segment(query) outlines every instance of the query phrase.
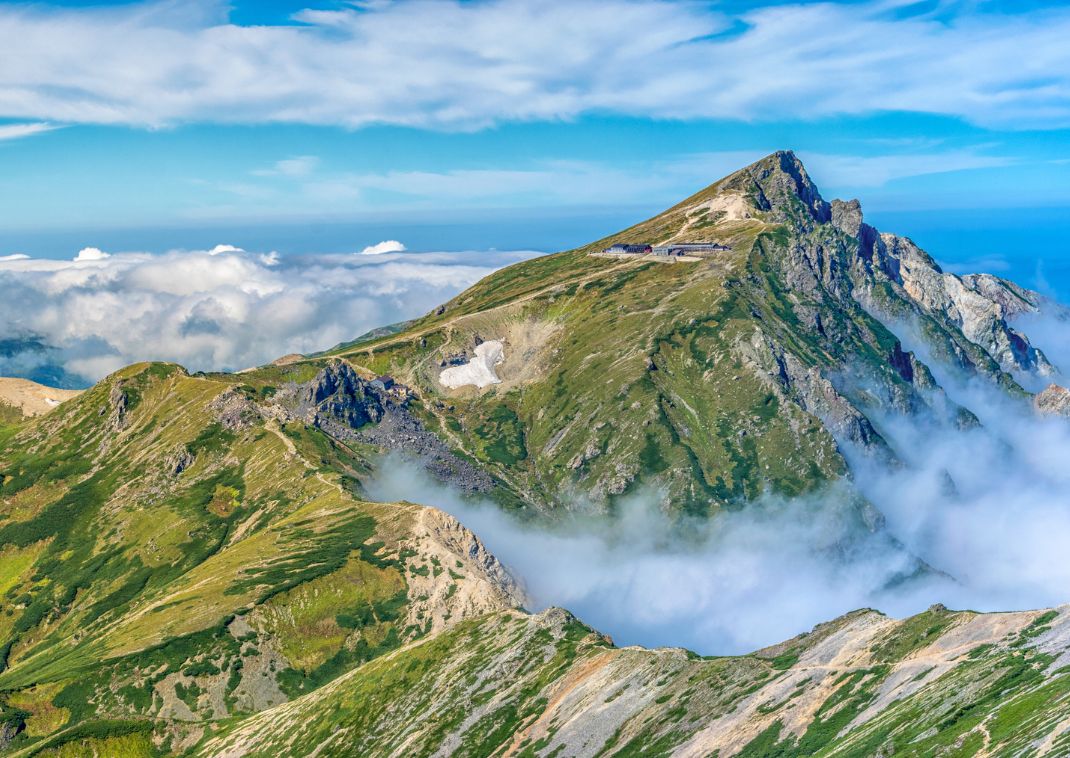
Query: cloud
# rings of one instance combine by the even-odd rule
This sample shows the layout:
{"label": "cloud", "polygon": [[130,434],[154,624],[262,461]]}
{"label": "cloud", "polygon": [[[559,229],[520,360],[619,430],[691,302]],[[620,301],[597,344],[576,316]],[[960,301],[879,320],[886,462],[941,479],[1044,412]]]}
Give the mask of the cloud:
{"label": "cloud", "polygon": [[218,255],[228,253],[238,253],[245,252],[243,249],[229,244],[218,244],[208,251],[210,255]]}
{"label": "cloud", "polygon": [[1003,156],[982,154],[976,148],[938,152],[914,152],[875,156],[854,156],[801,152],[800,156],[811,172],[822,177],[822,183],[842,187],[878,187],[898,179],[975,169],[1004,167],[1013,164],[1013,159]]}
{"label": "cloud", "polygon": [[251,173],[258,176],[270,176],[303,177],[313,173],[321,161],[317,156],[305,155],[277,161],[272,168],[257,170]]}
{"label": "cloud", "polygon": [[92,247],[82,251],[75,261],[21,258],[0,260],[0,334],[50,348],[0,358],[0,375],[39,375],[43,365],[93,381],[124,365],[143,360],[175,361],[193,370],[235,370],[264,363],[287,353],[319,351],[349,340],[372,328],[422,315],[432,304],[443,302],[497,268],[534,255],[529,252],[408,253],[402,261],[393,256],[311,255],[298,256],[260,255],[221,245],[210,251],[175,251],[162,254],[115,253],[108,256]]}
{"label": "cloud", "polygon": [[110,257],[109,254],[95,247],[85,247],[80,250],[74,259],[75,262],[99,261]]}
{"label": "cloud", "polygon": [[[671,520],[657,508],[662,499],[657,492],[640,493],[619,503],[614,517],[582,517],[575,506],[550,523],[516,521],[493,504],[472,500],[429,478],[417,465],[395,456],[386,457],[366,487],[370,496],[382,501],[409,500],[439,507],[455,515],[525,582],[535,607],[565,606],[621,644],[684,646],[704,654],[739,654],[779,642],[852,610],[870,606],[899,617],[918,612],[935,603],[984,611],[1034,609],[1067,602],[1070,567],[1064,556],[1070,541],[1070,422],[1035,415],[1028,401],[1011,397],[989,384],[961,382],[950,368],[931,361],[922,341],[902,324],[892,324],[906,344],[923,356],[953,400],[975,411],[984,426],[967,430],[924,415],[907,417],[871,410],[872,418],[906,464],[890,468],[841,442],[851,463],[853,484],[886,518],[885,528],[871,532],[858,516],[848,482],[835,483],[811,495],[790,499],[768,496],[741,509],[724,511],[713,520]],[[1061,349],[1068,347],[1066,322],[1053,321],[1037,337],[1061,339]],[[936,571],[918,573],[920,559]]]}
{"label": "cloud", "polygon": [[60,128],[59,126],[47,123],[25,123],[23,124],[14,124],[0,125],[0,141],[17,139],[54,130]]}
{"label": "cloud", "polygon": [[[1006,128],[1059,127],[1070,124],[1070,10],[1058,7],[999,14],[968,4],[906,15],[888,2],[774,4],[731,14],[702,3],[677,3],[666,0],[591,0],[587,2],[504,0],[477,2],[407,0],[301,13],[290,26],[243,26],[227,23],[223,4],[206,0],[178,5],[167,2],[73,9],[12,4],[0,10],[0,45],[7,55],[0,77],[0,115],[45,121],[156,126],[187,122],[298,123],[359,127],[374,124],[471,130],[506,121],[573,119],[585,114],[611,113],[659,118],[788,119],[893,111],[937,113]],[[307,172],[312,166],[302,157],[278,163],[274,172]]]}
{"label": "cloud", "polygon": [[383,501],[405,500],[432,505],[457,516],[521,579],[537,611],[553,605],[567,608],[621,645],[682,646],[707,655],[741,654],[785,639],[858,607],[879,606],[890,612],[909,613],[947,596],[951,582],[938,577],[916,584],[908,596],[887,587],[915,569],[918,562],[884,534],[858,533],[844,493],[836,487],[818,497],[791,501],[767,499],[739,512],[725,512],[715,520],[672,521],[655,507],[656,493],[637,494],[620,503],[616,518],[582,518],[561,514],[557,524],[520,523],[493,504],[470,500],[434,481],[416,465],[393,455],[382,460],[375,475],[366,485],[370,497]]}
{"label": "cloud", "polygon": [[406,246],[400,242],[395,240],[386,240],[371,246],[367,246],[361,251],[360,255],[377,255],[394,252],[405,252]]}

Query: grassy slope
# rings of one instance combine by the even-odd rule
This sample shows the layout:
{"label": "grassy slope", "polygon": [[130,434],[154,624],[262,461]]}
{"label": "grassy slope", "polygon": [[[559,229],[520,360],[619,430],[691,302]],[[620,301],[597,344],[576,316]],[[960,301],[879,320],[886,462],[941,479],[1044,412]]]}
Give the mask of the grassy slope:
{"label": "grassy slope", "polygon": [[879,753],[909,756],[976,755],[983,745],[991,755],[1013,755],[1065,728],[1070,692],[1070,668],[1063,666],[1070,643],[1070,625],[1065,613],[973,614],[934,609],[898,623],[869,610],[852,614],[778,647],[751,656],[704,659],[681,650],[619,649],[560,610],[532,617],[516,612],[471,621],[366,665],[309,696],[236,723],[201,747],[199,755],[279,755],[290,744],[320,755],[571,755],[667,755],[676,750],[695,755],[792,756],[871,756]]}
{"label": "grassy slope", "polygon": [[[48,416],[0,436],[0,664],[1,718],[26,724],[20,742],[76,737],[88,722],[101,722],[92,737],[132,740],[123,733],[147,729],[178,744],[198,736],[200,722],[253,710],[303,692],[428,630],[431,620],[410,616],[409,572],[430,573],[428,560],[410,545],[417,506],[364,503],[349,494],[347,477],[364,470],[364,452],[342,447],[314,430],[253,419],[240,429],[227,429],[215,419],[211,404],[220,394],[246,380],[240,393],[263,395],[272,381],[307,378],[310,367],[274,368],[252,377],[191,377],[175,366],[143,364],[124,370]],[[183,450],[189,465],[177,475],[173,469]],[[455,584],[462,573],[443,574],[439,582]]]}
{"label": "grassy slope", "polygon": [[[341,349],[342,355],[373,372],[389,372],[420,389],[437,420],[432,424],[452,445],[484,464],[528,502],[544,508],[571,507],[587,498],[611,508],[616,498],[642,487],[660,490],[671,509],[697,514],[737,505],[768,491],[792,495],[812,490],[845,474],[846,465],[830,432],[793,391],[777,386],[774,356],[764,347],[764,362],[757,366],[746,347],[754,341],[795,357],[803,367],[830,376],[859,371],[884,397],[854,388],[843,390],[861,411],[875,404],[923,405],[918,389],[892,366],[899,342],[849,296],[853,241],[831,225],[814,225],[800,200],[788,198],[775,216],[754,210],[754,218],[704,227],[733,249],[706,261],[673,265],[587,256],[613,242],[659,240],[694,226],[694,204],[715,198],[724,186],[748,188],[737,175],[714,185],[655,218],[582,248],[520,263],[493,274],[400,333]],[[479,339],[505,339],[507,361],[500,371],[506,382],[483,391],[447,391],[436,382],[443,359],[469,354]],[[929,319],[934,335],[950,344],[965,340]],[[816,279],[811,287],[798,286],[799,271]],[[818,263],[802,259],[799,249],[815,250]],[[887,298],[908,311],[911,307],[892,293]]]}

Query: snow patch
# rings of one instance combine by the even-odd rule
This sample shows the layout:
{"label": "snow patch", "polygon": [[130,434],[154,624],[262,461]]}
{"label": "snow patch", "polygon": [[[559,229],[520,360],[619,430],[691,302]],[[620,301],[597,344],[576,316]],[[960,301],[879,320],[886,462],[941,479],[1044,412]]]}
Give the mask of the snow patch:
{"label": "snow patch", "polygon": [[443,385],[452,389],[468,385],[474,385],[479,388],[502,382],[495,373],[495,367],[504,361],[503,343],[496,340],[490,340],[482,343],[475,348],[475,357],[466,364],[447,368],[441,372],[439,379]]}

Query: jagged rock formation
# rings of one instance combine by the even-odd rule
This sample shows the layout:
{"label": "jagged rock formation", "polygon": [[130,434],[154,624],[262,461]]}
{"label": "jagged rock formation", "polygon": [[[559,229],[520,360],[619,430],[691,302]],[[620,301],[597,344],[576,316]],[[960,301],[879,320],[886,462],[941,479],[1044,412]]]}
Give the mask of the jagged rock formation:
{"label": "jagged rock formation", "polygon": [[1037,410],[1044,414],[1070,417],[1070,390],[1058,385],[1052,384],[1034,397],[1034,405]]}
{"label": "jagged rock formation", "polygon": [[265,404],[263,412],[283,421],[301,420],[342,441],[368,443],[387,451],[396,452],[419,463],[438,479],[468,493],[491,493],[496,483],[483,469],[455,455],[444,441],[429,431],[408,409],[413,395],[407,387],[394,383],[389,389],[380,381],[364,379],[344,360],[332,359],[311,380],[301,383],[291,382],[279,389]]}
{"label": "jagged rock formation", "polygon": [[[976,415],[948,400],[924,360],[905,348],[898,334],[924,346],[926,355],[967,377],[981,377],[1019,398],[1027,395],[1010,372],[1037,378],[1052,374],[1053,366],[1010,321],[1041,306],[1040,296],[995,277],[949,275],[908,239],[880,232],[865,222],[859,201],[824,200],[796,156],[782,151],[738,171],[652,219],[580,249],[522,263],[495,274],[401,332],[340,350],[351,362],[400,375],[423,397],[440,399],[427,408],[441,420],[437,432],[448,444],[479,463],[523,500],[547,513],[581,506],[610,510],[615,498],[643,488],[665,492],[665,509],[708,515],[771,491],[791,495],[821,487],[848,474],[847,448],[893,463],[899,456],[880,428],[883,417],[923,414],[956,429],[979,424]],[[502,385],[453,391],[437,382],[442,367],[486,338],[504,341],[506,360],[498,370]],[[674,242],[716,242],[729,248],[695,263],[666,266],[640,256],[629,259],[588,256],[611,245]],[[507,358],[520,352],[509,337],[520,324],[538,323],[547,340],[528,351],[538,356],[535,370]]]}
{"label": "jagged rock formation", "polygon": [[[425,317],[339,347],[337,356],[296,357],[236,375],[193,376],[174,365],[138,363],[44,416],[0,426],[0,749],[26,753],[258,755],[740,755],[1065,755],[1070,753],[1070,609],[987,615],[934,608],[902,622],[862,610],[751,656],[705,659],[683,650],[619,648],[560,609],[529,615],[522,587],[471,532],[445,513],[410,503],[371,503],[359,495],[382,450],[403,451],[459,487],[550,518],[564,507],[611,510],[619,498],[649,487],[669,511],[712,518],[770,492],[792,497],[837,482],[852,529],[879,531],[883,518],[851,488],[846,449],[901,466],[881,419],[920,413],[937,425],[976,426],[976,416],[947,399],[925,360],[936,360],[1024,399],[1014,376],[1043,377],[1053,368],[1009,319],[1041,307],[1039,296],[992,276],[949,276],[912,243],[866,225],[858,201],[825,201],[795,156],[783,151],[737,172],[654,218],[583,248],[518,264],[495,274]],[[719,253],[679,264],[589,256],[611,243],[717,242]],[[438,381],[445,364],[495,340],[504,346],[494,385],[451,389]],[[1042,412],[1066,412],[1067,390],[1052,386],[1034,400]],[[908,326],[927,350],[912,354],[895,334]]]}

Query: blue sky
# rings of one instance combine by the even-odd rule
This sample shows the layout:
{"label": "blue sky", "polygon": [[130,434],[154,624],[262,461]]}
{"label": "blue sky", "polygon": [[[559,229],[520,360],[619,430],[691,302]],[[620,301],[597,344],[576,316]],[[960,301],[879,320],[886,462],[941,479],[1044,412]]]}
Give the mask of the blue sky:
{"label": "blue sky", "polygon": [[1000,260],[1031,284],[1046,277],[1061,287],[1070,219],[1070,10],[1055,2],[873,0],[841,3],[669,2],[664,0],[305,2],[0,2],[0,253],[67,258],[84,245],[153,251],[230,244],[289,253],[348,251],[394,237],[416,249],[565,248],[647,216],[752,159],[779,148],[796,149],[827,196],[859,196],[872,221],[916,237],[945,261]]}

